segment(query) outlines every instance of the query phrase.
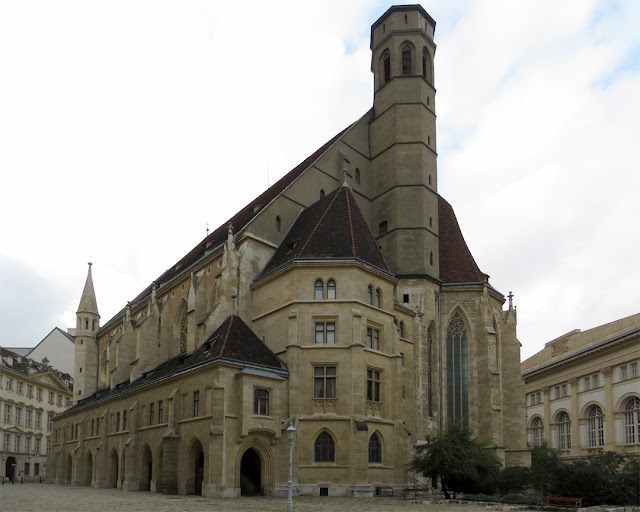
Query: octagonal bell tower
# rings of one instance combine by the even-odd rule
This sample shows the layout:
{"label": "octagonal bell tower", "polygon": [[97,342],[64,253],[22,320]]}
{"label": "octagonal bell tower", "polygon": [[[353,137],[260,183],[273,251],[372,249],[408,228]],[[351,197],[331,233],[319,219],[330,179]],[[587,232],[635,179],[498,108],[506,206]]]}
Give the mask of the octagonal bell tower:
{"label": "octagonal bell tower", "polygon": [[393,272],[400,278],[424,278],[439,279],[438,205],[437,186],[435,90],[433,60],[436,48],[434,43],[435,21],[420,5],[392,7],[374,23],[371,30],[372,70],[374,77],[374,112],[370,127],[370,140],[374,180],[373,211],[374,233]]}

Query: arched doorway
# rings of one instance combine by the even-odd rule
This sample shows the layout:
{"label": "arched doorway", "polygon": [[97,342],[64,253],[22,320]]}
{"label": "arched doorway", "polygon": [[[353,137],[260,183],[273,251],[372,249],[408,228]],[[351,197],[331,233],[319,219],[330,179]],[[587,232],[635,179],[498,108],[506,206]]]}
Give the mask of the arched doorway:
{"label": "arched doorway", "polygon": [[67,470],[66,483],[71,484],[73,472],[72,473],[73,465],[73,461],[71,455],[69,455],[67,459]]}
{"label": "arched doorway", "polygon": [[8,457],[6,461],[5,470],[5,474],[9,480],[10,481],[15,481],[15,470],[17,466],[16,465],[17,463],[15,458],[13,457]]}
{"label": "arched doorway", "polygon": [[93,477],[93,460],[92,456],[90,452],[88,452],[87,457],[87,462],[85,478],[87,481],[87,485],[91,486],[92,485]]}
{"label": "arched doorway", "polygon": [[108,487],[114,488],[117,486],[118,472],[118,455],[116,450],[114,449],[111,454],[109,464],[109,472]]}
{"label": "arched doorway", "polygon": [[186,492],[189,494],[201,495],[204,476],[204,451],[202,445],[198,439],[194,439],[189,455],[189,466],[188,464],[189,477],[187,480],[187,487]]}
{"label": "arched doorway", "polygon": [[261,493],[261,460],[259,455],[253,448],[249,448],[243,455],[241,460],[240,475],[240,481],[241,495],[246,496],[257,495]]}
{"label": "arched doorway", "polygon": [[152,454],[149,446],[145,444],[141,461],[141,466],[140,475],[141,473],[140,490],[143,491],[149,491],[152,478],[153,474],[152,463]]}

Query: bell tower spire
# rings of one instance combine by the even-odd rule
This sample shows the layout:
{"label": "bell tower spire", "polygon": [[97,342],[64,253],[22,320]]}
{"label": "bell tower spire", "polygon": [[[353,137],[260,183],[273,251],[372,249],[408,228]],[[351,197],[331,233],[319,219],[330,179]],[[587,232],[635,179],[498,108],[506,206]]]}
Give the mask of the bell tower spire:
{"label": "bell tower spire", "polygon": [[88,262],[88,272],[85,284],[76,315],[75,359],[74,372],[74,398],[75,402],[93,394],[97,390],[98,361],[97,334],[100,319],[92,276],[92,263]]}

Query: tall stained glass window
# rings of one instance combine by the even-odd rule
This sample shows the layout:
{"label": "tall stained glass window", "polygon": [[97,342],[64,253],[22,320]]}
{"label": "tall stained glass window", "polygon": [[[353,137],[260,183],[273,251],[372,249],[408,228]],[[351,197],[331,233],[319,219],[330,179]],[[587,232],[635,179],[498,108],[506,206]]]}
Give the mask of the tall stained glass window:
{"label": "tall stained glass window", "polygon": [[447,329],[446,344],[447,370],[447,416],[449,421],[458,422],[465,426],[468,425],[469,416],[468,395],[468,340],[466,327],[459,313],[455,313]]}

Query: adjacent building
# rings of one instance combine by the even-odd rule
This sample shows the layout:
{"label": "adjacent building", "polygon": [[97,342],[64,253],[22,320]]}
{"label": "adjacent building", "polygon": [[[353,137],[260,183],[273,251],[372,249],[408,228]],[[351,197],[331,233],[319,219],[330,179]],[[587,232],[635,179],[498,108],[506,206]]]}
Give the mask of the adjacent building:
{"label": "adjacent building", "polygon": [[586,456],[594,450],[613,450],[623,453],[640,455],[640,313],[583,332],[577,329],[548,342],[544,349],[522,363],[522,373],[525,380],[527,403],[527,423],[528,441],[534,446],[546,441],[561,452],[561,456],[574,458]]}
{"label": "adjacent building", "polygon": [[0,347],[1,362],[0,367],[0,451],[1,464],[0,476],[10,478],[38,479],[42,476],[46,476],[46,462],[51,444],[51,427],[53,418],[71,406],[73,395],[73,380],[70,375],[54,369],[46,362],[37,362]]}
{"label": "adjacent building", "polygon": [[527,465],[531,456],[526,445],[524,387],[520,371],[520,345],[516,336],[516,311],[479,268],[465,242],[451,205],[437,193],[436,97],[433,62],[435,22],[421,6],[391,7],[371,28],[372,67],[375,93],[373,107],[205,238],[108,321],[101,323],[90,267],[78,310],[75,334],[75,406],[55,419],[48,477],[57,483],[230,497],[252,493],[286,494],[289,456],[288,426],[295,426],[294,477],[297,493],[372,496],[376,485],[404,487],[420,478],[405,471],[416,445],[427,433],[453,421],[468,424],[509,465]]}

